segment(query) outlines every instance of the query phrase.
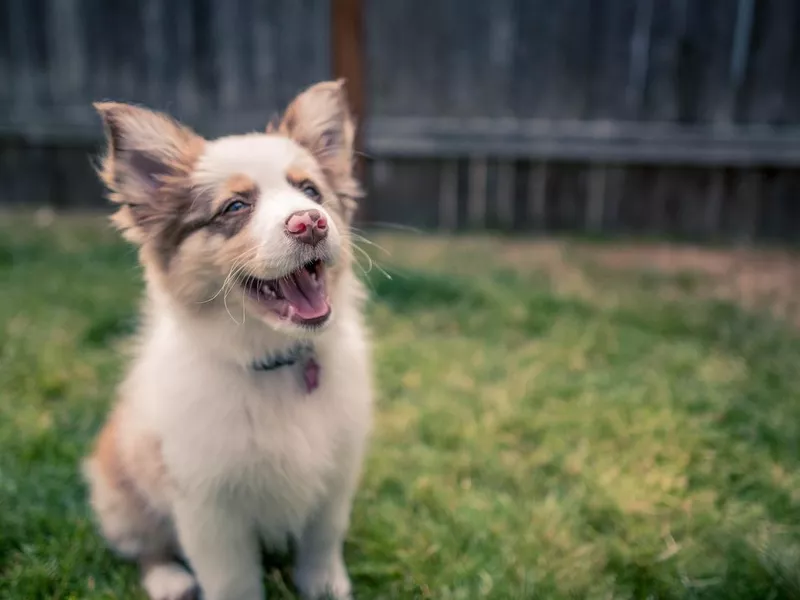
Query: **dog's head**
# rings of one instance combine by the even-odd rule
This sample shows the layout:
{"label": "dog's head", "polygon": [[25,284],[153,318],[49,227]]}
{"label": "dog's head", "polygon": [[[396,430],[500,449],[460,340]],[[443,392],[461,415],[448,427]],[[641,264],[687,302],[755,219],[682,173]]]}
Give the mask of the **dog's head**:
{"label": "dog's head", "polygon": [[124,104],[102,103],[95,105],[103,119],[109,147],[101,166],[101,177],[110,191],[110,199],[121,206],[113,217],[128,239],[141,246],[141,256],[149,279],[185,307],[195,311],[224,310],[250,313],[279,330],[314,330],[325,326],[331,315],[336,287],[351,261],[348,227],[360,189],[353,175],[354,125],[341,82],[324,82],[307,89],[290,104],[280,124],[258,133],[207,140],[162,114]]}

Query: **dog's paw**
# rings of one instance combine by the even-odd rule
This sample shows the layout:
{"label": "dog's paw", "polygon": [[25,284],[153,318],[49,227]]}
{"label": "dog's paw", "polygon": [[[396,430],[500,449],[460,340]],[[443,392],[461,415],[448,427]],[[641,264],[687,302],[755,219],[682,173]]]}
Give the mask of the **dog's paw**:
{"label": "dog's paw", "polygon": [[345,566],[341,560],[334,560],[327,564],[314,568],[298,567],[294,576],[295,584],[304,600],[352,600],[352,594],[351,583],[347,574]]}
{"label": "dog's paw", "polygon": [[167,564],[160,564],[150,567],[147,571],[142,582],[146,592],[151,600],[200,600],[199,586],[193,576],[180,566],[176,564],[169,563]]}

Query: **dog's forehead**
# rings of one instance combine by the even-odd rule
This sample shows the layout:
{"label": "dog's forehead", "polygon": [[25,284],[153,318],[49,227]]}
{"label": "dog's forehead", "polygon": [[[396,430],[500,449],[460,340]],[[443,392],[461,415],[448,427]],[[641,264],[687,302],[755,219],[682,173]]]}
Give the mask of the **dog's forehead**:
{"label": "dog's forehead", "polygon": [[213,185],[221,183],[238,174],[246,175],[261,186],[268,187],[285,182],[286,174],[291,168],[300,166],[311,169],[315,167],[315,162],[305,150],[290,139],[284,136],[267,134],[250,134],[222,138],[209,142],[196,165],[195,176],[198,184],[205,185]]}

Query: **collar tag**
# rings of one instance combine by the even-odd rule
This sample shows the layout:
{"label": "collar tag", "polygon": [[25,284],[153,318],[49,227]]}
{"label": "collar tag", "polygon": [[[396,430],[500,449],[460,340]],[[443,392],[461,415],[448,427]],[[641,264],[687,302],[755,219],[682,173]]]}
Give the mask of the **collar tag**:
{"label": "collar tag", "polygon": [[300,383],[307,393],[311,393],[319,387],[320,382],[321,368],[316,357],[313,345],[308,342],[301,342],[283,352],[279,352],[259,360],[254,361],[251,368],[256,371],[265,372],[273,371],[283,367],[291,367],[298,366],[295,371],[300,376]]}
{"label": "collar tag", "polygon": [[302,366],[304,383],[307,393],[311,393],[319,387],[320,371],[320,367],[316,359],[313,355],[309,355],[305,359]]}

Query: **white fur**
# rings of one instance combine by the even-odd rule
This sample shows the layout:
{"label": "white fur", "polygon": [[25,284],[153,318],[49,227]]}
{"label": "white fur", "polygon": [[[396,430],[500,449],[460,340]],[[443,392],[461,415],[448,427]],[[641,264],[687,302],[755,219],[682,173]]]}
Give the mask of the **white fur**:
{"label": "white fur", "polygon": [[[286,173],[291,165],[299,163],[323,180],[317,164],[305,150],[286,137],[252,134],[245,136],[231,136],[209,142],[197,165],[193,178],[199,187],[214,186],[233,174],[244,174],[254,181],[259,189],[259,199],[253,219],[252,226],[258,233],[261,243],[257,256],[262,264],[264,278],[278,276],[297,266],[297,251],[311,253],[310,248],[297,248],[283,232],[285,221],[291,213],[302,210],[317,209],[331,222],[331,217],[323,207],[305,196],[287,182]],[[330,256],[336,256],[341,244],[340,235],[335,226],[329,228],[326,246]]]}
{"label": "white fur", "polygon": [[[180,547],[196,575],[206,600],[257,600],[263,597],[258,542],[282,549],[290,536],[298,541],[295,584],[310,599],[329,591],[337,598],[349,597],[350,585],[342,557],[342,547],[370,423],[371,389],[368,347],[360,315],[361,287],[349,269],[342,274],[330,300],[335,314],[327,329],[312,336],[321,369],[320,388],[307,394],[296,366],[261,373],[248,368],[252,361],[287,348],[301,331],[280,332],[251,314],[235,321],[226,311],[197,312],[181,306],[154,279],[148,282],[149,315],[138,354],[121,391],[119,442],[122,454],[135,455],[138,441],[148,436],[160,441],[160,451],[170,484],[148,486],[146,478],[136,486],[151,512],[176,530]],[[284,221],[295,209],[321,208],[289,185],[282,174],[291,158],[302,150],[290,141],[269,136],[246,136],[210,142],[196,169],[197,185],[214,185],[234,173],[245,173],[258,184],[261,195],[250,225],[261,245],[261,260],[266,272],[297,264],[298,249],[282,230]],[[107,536],[117,547],[134,553],[136,544],[124,539],[127,531],[123,514],[101,508],[117,491],[104,492],[103,483],[88,464],[96,508]],[[168,563],[145,574],[145,585],[152,598],[169,598],[188,585],[187,575]],[[326,250],[334,258],[339,252],[339,234],[332,225]],[[242,297],[234,293],[228,302],[231,314],[245,314]]]}
{"label": "white fur", "polygon": [[190,318],[168,308],[157,310],[154,324],[126,386],[128,424],[123,433],[131,439],[145,432],[155,432],[162,440],[163,459],[176,487],[172,496],[161,500],[175,517],[181,547],[195,570],[208,600],[261,598],[257,543],[259,537],[270,546],[281,548],[289,535],[299,540],[298,587],[313,597],[328,586],[344,598],[349,587],[340,552],[369,424],[370,382],[366,344],[357,313],[346,305],[355,299],[339,298],[333,302],[339,308],[335,322],[314,342],[322,368],[320,388],[307,396],[293,367],[264,373],[249,371],[246,365],[254,358],[286,347],[287,342],[257,322],[233,323],[226,314],[214,322],[192,323]]}
{"label": "white fur", "polygon": [[186,570],[175,564],[159,564],[147,570],[141,583],[149,596],[156,600],[187,600],[191,598],[196,586],[195,580]]}

